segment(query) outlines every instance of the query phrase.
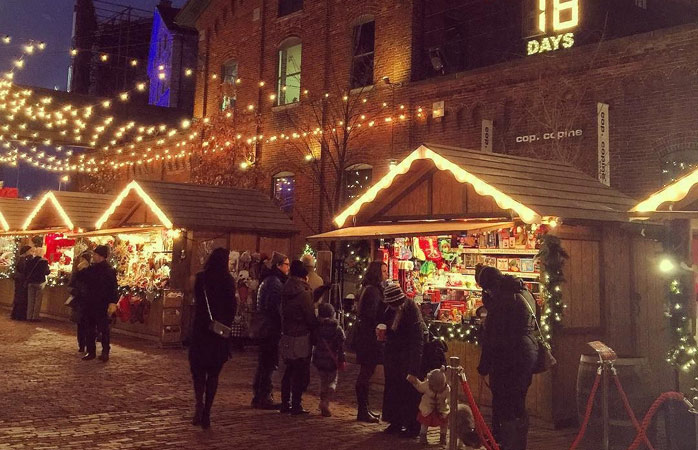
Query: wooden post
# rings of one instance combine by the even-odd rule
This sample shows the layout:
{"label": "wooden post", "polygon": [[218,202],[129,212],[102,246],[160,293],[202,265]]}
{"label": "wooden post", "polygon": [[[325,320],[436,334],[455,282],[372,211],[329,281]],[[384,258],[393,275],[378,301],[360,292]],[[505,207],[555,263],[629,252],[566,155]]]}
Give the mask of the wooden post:
{"label": "wooden post", "polygon": [[458,407],[458,397],[460,382],[459,374],[460,358],[458,357],[450,357],[447,372],[448,377],[451,388],[450,397],[450,413],[448,418],[449,426],[449,433],[448,450],[457,450],[456,416],[456,412]]}

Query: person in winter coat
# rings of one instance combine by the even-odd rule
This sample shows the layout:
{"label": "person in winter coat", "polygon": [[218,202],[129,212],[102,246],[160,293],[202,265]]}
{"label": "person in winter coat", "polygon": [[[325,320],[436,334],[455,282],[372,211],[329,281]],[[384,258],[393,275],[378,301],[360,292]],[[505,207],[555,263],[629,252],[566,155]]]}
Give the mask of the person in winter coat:
{"label": "person in winter coat", "polygon": [[478,269],[476,280],[483,289],[483,302],[487,312],[482,343],[482,352],[478,372],[483,376],[488,375],[493,398],[493,431],[503,450],[525,450],[527,446],[528,420],[525,403],[527,392],[532,380],[533,370],[538,354],[538,345],[534,334],[535,321],[531,311],[535,311],[535,300],[520,280],[511,276],[504,276],[496,268],[486,266]]}
{"label": "person in winter coat", "polygon": [[70,306],[72,310],[71,315],[71,320],[77,324],[77,329],[78,353],[84,353],[87,345],[87,332],[85,316],[85,308],[89,300],[86,281],[84,279],[84,269],[88,268],[90,264],[91,256],[90,252],[83,252],[80,256],[76,269],[72,274],[68,286],[68,290],[73,298],[72,302]]}
{"label": "person in winter coat", "polygon": [[43,290],[46,283],[46,278],[50,271],[48,261],[43,257],[44,251],[44,247],[36,247],[29,251],[33,255],[33,259],[27,260],[24,270],[24,281],[27,286],[27,320],[34,321],[39,321],[43,297]]}
{"label": "person in winter coat", "polygon": [[264,314],[267,326],[265,336],[261,338],[259,343],[258,364],[253,383],[253,398],[251,404],[253,408],[264,409],[278,409],[280,404],[274,404],[272,378],[273,372],[278,368],[279,360],[279,342],[281,335],[281,316],[280,312],[281,300],[281,293],[288,276],[290,265],[288,257],[283,254],[274,252],[271,259],[272,268],[270,272],[265,275],[257,293],[257,310]]}
{"label": "person in winter coat", "polygon": [[412,375],[408,375],[408,380],[422,396],[419,406],[419,411],[417,419],[421,426],[419,438],[420,443],[427,444],[427,432],[429,427],[440,427],[440,444],[446,444],[446,437],[448,426],[448,416],[450,412],[449,402],[450,388],[446,380],[445,367],[432,370],[428,373],[424,382]]}
{"label": "person in winter coat", "polygon": [[314,346],[312,360],[320,375],[320,402],[319,406],[322,416],[331,417],[330,403],[336,391],[339,370],[344,370],[346,366],[344,347],[345,335],[336,319],[334,307],[328,303],[321,303],[318,308],[318,324],[313,333],[313,340]]}
{"label": "person in winter coat", "polygon": [[316,269],[316,260],[314,256],[310,254],[304,254],[301,258],[302,263],[308,272],[308,283],[312,290],[314,291],[319,288],[325,284],[324,280],[317,274]]}
{"label": "person in winter coat", "polygon": [[194,290],[195,296],[195,311],[189,357],[195,397],[195,413],[191,424],[207,429],[210,427],[210,413],[218,385],[219,375],[225,363],[229,359],[230,345],[229,337],[222,337],[209,330],[210,325],[214,320],[228,327],[232,325],[236,312],[235,282],[228,269],[229,251],[219,247],[212,252],[204,266],[204,270],[196,275]]}
{"label": "person in winter coat", "polygon": [[360,367],[355,387],[357,402],[357,421],[369,423],[379,423],[379,415],[372,412],[369,407],[369,398],[370,380],[373,375],[378,364],[383,363],[383,342],[378,342],[376,334],[376,327],[381,321],[382,313],[386,307],[383,302],[383,284],[388,278],[388,268],[386,264],[380,261],[374,261],[369,264],[362,282],[362,287],[357,306],[357,320],[354,326],[356,327],[353,343],[357,361]]}
{"label": "person in winter coat", "polygon": [[11,318],[14,320],[26,320],[28,311],[28,287],[25,281],[25,272],[28,261],[32,260],[33,257],[30,252],[31,247],[26,245],[21,247],[20,251],[20,255],[17,260],[15,267],[14,280],[14,291],[13,306],[11,314]]}
{"label": "person in winter coat", "polygon": [[99,359],[104,362],[109,361],[110,345],[110,325],[107,311],[110,303],[116,303],[118,299],[118,287],[115,269],[111,266],[107,260],[109,256],[109,248],[105,245],[100,245],[95,248],[92,258],[92,265],[81,274],[81,278],[85,283],[89,297],[85,303],[84,317],[87,334],[86,347],[87,353],[82,359],[86,361],[96,359],[96,332],[99,331],[101,338],[102,352]]}
{"label": "person in winter coat", "polygon": [[286,367],[282,380],[281,395],[282,404],[280,410],[295,415],[308,414],[302,405],[302,395],[308,387],[310,375],[311,334],[317,325],[312,296],[312,292],[307,282],[308,273],[301,261],[295,260],[290,265],[290,276],[283,288],[281,309],[282,317],[282,338],[280,344],[280,351]]}
{"label": "person in winter coat", "polygon": [[383,322],[387,327],[387,335],[384,360],[385,381],[382,419],[391,425],[384,431],[393,434],[403,433],[406,437],[417,437],[420,432],[420,424],[417,420],[418,408],[420,401],[420,395],[407,380],[407,375],[420,376],[421,361],[424,338],[426,328],[419,309],[413,300],[406,297],[399,285],[391,284],[384,288],[384,303],[388,308],[383,318]]}

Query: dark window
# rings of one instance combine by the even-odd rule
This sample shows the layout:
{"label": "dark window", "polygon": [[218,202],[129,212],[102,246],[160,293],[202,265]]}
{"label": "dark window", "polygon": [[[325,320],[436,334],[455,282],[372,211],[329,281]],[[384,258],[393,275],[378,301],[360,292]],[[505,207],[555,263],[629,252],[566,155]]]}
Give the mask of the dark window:
{"label": "dark window", "polygon": [[292,215],[294,203],[295,177],[293,173],[287,172],[283,172],[274,176],[272,181],[273,197],[282,211],[289,215]]}
{"label": "dark window", "polygon": [[302,45],[299,38],[290,38],[283,43],[279,51],[277,90],[277,105],[284,105],[298,102],[300,98],[301,80],[301,67]]}
{"label": "dark window", "polygon": [[278,16],[281,17],[303,9],[303,0],[279,0],[279,11]]}
{"label": "dark window", "polygon": [[351,71],[351,87],[356,88],[373,85],[374,69],[375,26],[375,22],[371,21],[355,26],[353,30],[353,57]]}
{"label": "dark window", "polygon": [[221,110],[230,110],[234,108],[236,99],[236,80],[238,76],[238,63],[234,60],[230,60],[223,64],[221,71],[223,92],[221,104]]}
{"label": "dark window", "polygon": [[346,204],[355,200],[366,191],[371,184],[372,180],[372,167],[365,164],[358,164],[348,168],[345,172],[345,187],[344,198]]}
{"label": "dark window", "polygon": [[674,182],[683,176],[698,168],[698,148],[694,149],[688,149],[671,152],[664,157],[662,161],[662,182],[664,186]]}

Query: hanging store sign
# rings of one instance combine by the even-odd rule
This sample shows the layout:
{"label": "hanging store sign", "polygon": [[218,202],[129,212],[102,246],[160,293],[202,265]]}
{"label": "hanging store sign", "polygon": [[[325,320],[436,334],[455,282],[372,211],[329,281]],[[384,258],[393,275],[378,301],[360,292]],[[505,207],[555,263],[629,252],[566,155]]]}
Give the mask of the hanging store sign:
{"label": "hanging store sign", "polygon": [[571,48],[575,42],[573,30],[579,26],[580,20],[580,0],[527,0],[528,11],[524,18],[524,30],[528,30],[527,56]]}
{"label": "hanging store sign", "polygon": [[604,103],[597,103],[597,110],[598,142],[598,178],[600,182],[610,187],[610,144],[609,121],[609,105]]}
{"label": "hanging store sign", "polygon": [[493,134],[493,120],[482,120],[481,150],[485,152],[493,153],[493,146],[492,142]]}

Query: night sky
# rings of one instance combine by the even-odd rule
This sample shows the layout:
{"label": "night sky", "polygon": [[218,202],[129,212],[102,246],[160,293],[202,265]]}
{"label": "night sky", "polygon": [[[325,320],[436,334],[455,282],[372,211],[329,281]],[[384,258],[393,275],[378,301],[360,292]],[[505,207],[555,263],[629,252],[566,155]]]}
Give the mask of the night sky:
{"label": "night sky", "polygon": [[[12,61],[20,55],[21,51],[18,46],[30,39],[46,42],[47,48],[42,52],[29,57],[25,68],[16,73],[14,81],[19,84],[43,87],[53,89],[66,90],[68,69],[70,61],[71,38],[74,0],[0,0],[0,36],[9,35],[13,38],[11,46],[0,46],[0,73],[11,69]],[[50,172],[35,169],[22,164],[18,169],[5,166],[0,166],[5,187],[16,187],[19,181],[20,196],[35,195],[44,190],[58,188],[58,175]],[[112,3],[131,6],[147,10],[154,10],[160,0],[120,0]],[[173,0],[173,6],[181,7],[187,0]]]}

